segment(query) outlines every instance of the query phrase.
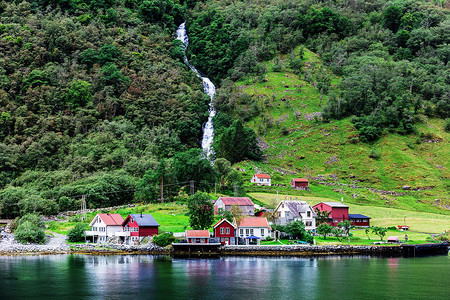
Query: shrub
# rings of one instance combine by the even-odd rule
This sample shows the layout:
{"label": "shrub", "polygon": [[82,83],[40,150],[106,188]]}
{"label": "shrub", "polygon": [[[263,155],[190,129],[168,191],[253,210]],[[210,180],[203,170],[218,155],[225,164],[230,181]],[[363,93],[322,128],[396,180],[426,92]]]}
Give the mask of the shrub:
{"label": "shrub", "polygon": [[172,233],[162,233],[164,234],[157,235],[153,237],[152,242],[157,245],[161,247],[165,247],[165,246],[169,245],[176,240]]}
{"label": "shrub", "polygon": [[378,150],[372,149],[369,154],[369,157],[375,159],[375,160],[379,160],[381,158],[381,154],[377,151]]}
{"label": "shrub", "polygon": [[447,118],[445,122],[444,129],[446,132],[450,132],[450,118]]}
{"label": "shrub", "polygon": [[71,242],[80,242],[84,241],[84,238],[85,224],[81,223],[77,223],[74,228],[69,231],[67,235],[68,237],[68,241]]}
{"label": "shrub", "polygon": [[15,232],[15,237],[18,242],[23,243],[32,243],[43,244],[46,242],[46,238],[45,233],[43,229],[37,226],[30,221],[24,221],[20,220],[20,224],[17,228]]}

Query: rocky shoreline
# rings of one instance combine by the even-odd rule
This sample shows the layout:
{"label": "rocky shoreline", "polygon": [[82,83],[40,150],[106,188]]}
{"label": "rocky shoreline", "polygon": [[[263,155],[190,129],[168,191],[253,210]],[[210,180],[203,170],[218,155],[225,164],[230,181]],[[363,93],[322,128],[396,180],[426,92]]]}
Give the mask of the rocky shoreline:
{"label": "rocky shoreline", "polygon": [[28,244],[21,244],[14,240],[13,235],[2,233],[0,241],[0,255],[38,255],[71,254],[107,255],[126,254],[178,255],[187,255],[190,257],[212,256],[210,255],[221,256],[319,256],[342,255],[362,255],[378,257],[399,257],[403,255],[405,246],[401,245],[377,246],[323,245],[325,246],[307,245],[267,245],[253,246],[249,245],[231,246],[224,246],[215,251],[206,253],[201,251],[190,251],[187,253],[175,253],[171,247],[163,248],[151,243],[140,245],[100,244],[66,244],[66,236],[59,234],[54,234],[54,236],[48,236],[48,241],[46,245]]}

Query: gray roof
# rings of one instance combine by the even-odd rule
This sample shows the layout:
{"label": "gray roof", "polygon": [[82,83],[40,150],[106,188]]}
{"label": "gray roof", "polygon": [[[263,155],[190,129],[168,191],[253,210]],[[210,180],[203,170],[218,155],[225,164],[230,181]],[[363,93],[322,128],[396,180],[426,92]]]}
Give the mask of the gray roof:
{"label": "gray roof", "polygon": [[345,207],[347,208],[350,207],[340,202],[321,202],[332,207]]}
{"label": "gray roof", "polygon": [[130,215],[139,226],[160,226],[158,222],[155,220],[151,214],[130,214]]}
{"label": "gray roof", "polygon": [[283,201],[284,203],[292,214],[295,216],[299,216],[300,214],[310,210],[311,212],[312,210],[312,208],[304,201]]}
{"label": "gray roof", "polygon": [[349,219],[371,219],[370,217],[360,214],[349,214]]}

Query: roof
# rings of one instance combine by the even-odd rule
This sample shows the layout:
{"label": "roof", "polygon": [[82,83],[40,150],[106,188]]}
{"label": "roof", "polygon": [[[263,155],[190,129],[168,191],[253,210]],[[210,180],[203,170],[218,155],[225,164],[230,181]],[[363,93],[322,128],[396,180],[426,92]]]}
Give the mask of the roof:
{"label": "roof", "polygon": [[282,203],[284,203],[288,209],[294,216],[299,216],[301,212],[302,213],[309,211],[312,211],[312,208],[305,201],[301,201],[283,200],[285,201],[281,201],[279,205],[277,206],[276,210],[278,210],[278,209]]}
{"label": "roof", "polygon": [[[350,207],[340,202],[320,202],[327,205],[331,207],[340,207],[346,208]],[[321,203],[314,205],[316,206],[320,204]]]}
{"label": "roof", "polygon": [[123,223],[123,225],[130,216],[134,219],[139,226],[160,226],[158,222],[155,220],[151,214],[130,214],[125,220]]}
{"label": "roof", "polygon": [[308,182],[308,179],[302,178],[293,178],[292,181],[297,182]]}
{"label": "roof", "polygon": [[120,214],[114,214],[104,213],[100,213],[102,214],[97,214],[95,218],[93,219],[89,225],[91,227],[98,216],[107,226],[121,226],[124,220]]}
{"label": "roof", "polygon": [[270,179],[271,177],[267,174],[256,174],[254,175],[258,178],[266,178]]}
{"label": "roof", "polygon": [[221,223],[226,222],[230,224],[231,226],[235,227],[235,225],[234,225],[226,219],[222,219],[220,220],[212,226],[214,227],[212,228],[215,228],[221,224]]}
{"label": "roof", "polygon": [[241,220],[239,227],[265,227],[271,229],[271,228],[268,223],[266,218],[264,217],[246,217]]}
{"label": "roof", "polygon": [[219,198],[225,205],[229,205],[248,206],[254,206],[254,204],[250,198],[248,197],[219,197]]}
{"label": "roof", "polygon": [[398,241],[400,239],[396,236],[391,236],[387,237],[388,242],[389,241],[392,240],[394,241]]}
{"label": "roof", "polygon": [[370,217],[362,215],[363,214],[349,214],[349,220],[350,218],[353,219],[371,219]]}
{"label": "roof", "polygon": [[186,230],[186,238],[209,238],[210,236],[210,234],[208,230]]}

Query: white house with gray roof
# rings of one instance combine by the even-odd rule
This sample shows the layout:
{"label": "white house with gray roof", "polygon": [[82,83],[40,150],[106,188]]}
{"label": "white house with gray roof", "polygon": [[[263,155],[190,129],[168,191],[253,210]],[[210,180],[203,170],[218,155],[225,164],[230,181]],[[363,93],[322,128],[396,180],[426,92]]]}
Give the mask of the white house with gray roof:
{"label": "white house with gray roof", "polygon": [[304,201],[300,201],[284,200],[279,203],[275,210],[278,217],[277,223],[280,225],[285,225],[294,221],[298,220],[302,221],[305,225],[306,230],[316,230],[316,215],[313,210],[311,206]]}

